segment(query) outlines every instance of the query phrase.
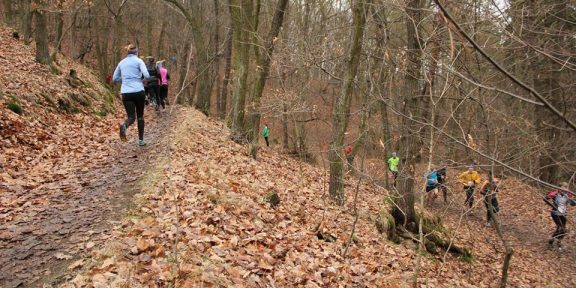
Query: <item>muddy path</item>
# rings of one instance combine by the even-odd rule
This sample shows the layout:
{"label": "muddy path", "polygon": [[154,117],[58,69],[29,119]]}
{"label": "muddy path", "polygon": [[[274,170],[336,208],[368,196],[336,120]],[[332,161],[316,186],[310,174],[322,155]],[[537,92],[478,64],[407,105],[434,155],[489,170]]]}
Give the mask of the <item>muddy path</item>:
{"label": "muddy path", "polygon": [[131,139],[126,144],[117,140],[117,134],[103,135],[110,140],[109,153],[103,157],[103,153],[99,151],[75,154],[75,158],[67,159],[66,168],[57,179],[51,179],[34,188],[22,187],[6,192],[17,193],[18,205],[0,208],[0,237],[0,287],[40,287],[60,282],[69,271],[68,266],[83,255],[89,254],[92,248],[104,242],[110,237],[111,229],[132,206],[132,196],[139,191],[138,182],[151,164],[161,156],[171,122],[170,115],[167,111],[157,115],[148,106],[147,110],[145,139],[149,144],[143,148],[136,146],[135,132],[136,126],[131,127]]}

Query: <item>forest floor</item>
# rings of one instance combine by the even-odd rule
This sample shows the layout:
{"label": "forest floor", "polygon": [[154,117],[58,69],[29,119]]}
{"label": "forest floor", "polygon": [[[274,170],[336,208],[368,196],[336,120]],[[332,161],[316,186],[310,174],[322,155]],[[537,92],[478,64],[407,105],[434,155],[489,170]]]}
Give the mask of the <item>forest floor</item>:
{"label": "forest floor", "polygon": [[[34,63],[32,49],[4,37],[0,43],[0,65],[16,67],[10,75],[1,74],[0,115],[0,287],[367,287],[411,287],[419,264],[417,281],[420,287],[495,287],[499,281],[503,256],[502,244],[492,227],[485,227],[485,210],[481,201],[470,216],[462,214],[464,195],[457,184],[451,183],[450,205],[442,205],[439,200],[425,213],[441,217],[445,229],[440,233],[472,251],[472,257],[465,259],[448,254],[435,255],[417,251],[417,245],[411,241],[394,244],[376,230],[375,223],[389,208],[391,194],[378,184],[383,182],[380,175],[346,175],[346,203],[341,208],[328,201],[327,169],[302,162],[282,153],[279,145],[261,147],[257,161],[248,156],[248,147],[230,141],[228,128],[222,122],[206,117],[194,109],[175,106],[160,115],[146,109],[146,148],[136,147],[134,126],[130,130],[131,141],[124,143],[119,141],[116,128],[124,113],[116,106],[117,113],[104,115],[111,104],[97,96],[107,94],[90,71],[61,59],[61,71],[73,66],[87,83],[81,88],[67,87],[65,76]],[[509,276],[509,287],[576,287],[571,271],[576,269],[576,239],[572,230],[565,241],[565,252],[546,250],[546,241],[553,228],[548,209],[540,198],[542,192],[511,177],[504,180],[499,196],[504,233],[515,249]],[[370,171],[384,171],[380,160],[368,158],[364,165]],[[267,202],[272,193],[279,195],[280,203],[275,209]],[[24,109],[20,115],[7,108],[14,100]],[[568,226],[574,226],[573,211]],[[356,191],[358,214],[354,209]],[[9,34],[0,28],[0,36]]]}
{"label": "forest floor", "polygon": [[117,126],[120,121],[109,119],[96,119],[88,117],[74,117],[74,121],[59,123],[52,127],[60,140],[39,152],[33,165],[21,170],[3,184],[9,195],[1,194],[2,203],[0,230],[0,287],[26,286],[42,283],[50,283],[65,271],[76,255],[89,254],[92,249],[105,243],[110,236],[110,228],[125,216],[132,203],[132,196],[139,191],[135,184],[148,169],[149,163],[156,161],[167,130],[168,121],[157,120],[154,113],[148,113],[147,121],[152,129],[148,129],[147,137],[154,139],[144,148],[138,147],[134,139],[127,144],[117,141]]}
{"label": "forest floor", "polygon": [[[229,141],[227,128],[220,122],[208,118],[193,109],[178,108],[167,117],[169,123],[155,162],[150,164],[144,176],[135,181],[134,207],[123,220],[110,228],[105,245],[95,247],[89,255],[77,256],[68,268],[69,277],[64,287],[82,287],[86,285],[118,287],[130,283],[131,287],[171,286],[182,287],[214,286],[219,287],[290,287],[295,286],[318,287],[348,286],[369,287],[410,287],[418,257],[415,244],[410,241],[394,245],[376,230],[374,222],[381,210],[387,208],[387,192],[366,177],[358,184],[358,178],[347,175],[347,198],[344,208],[331,205],[327,200],[327,176],[325,170],[299,161],[277,152],[278,146],[261,149],[258,161],[249,157],[247,147]],[[502,210],[500,214],[506,236],[515,249],[509,279],[510,287],[570,287],[576,284],[569,274],[556,273],[559,267],[571,272],[576,266],[576,242],[571,235],[565,241],[566,250],[562,253],[546,250],[546,241],[552,229],[548,211],[535,190],[511,178],[505,180],[500,196]],[[485,226],[483,202],[478,201],[472,215],[462,216],[463,196],[457,185],[452,185],[451,204],[444,205],[437,201],[430,212],[441,217],[455,244],[470,248],[474,257],[467,260],[448,255],[421,254],[420,287],[494,287],[499,281],[504,249],[493,228]],[[343,248],[347,245],[354,220],[353,198],[358,186],[359,219],[348,253],[342,257]],[[271,208],[265,199],[272,191],[279,194],[281,201],[277,208]],[[319,239],[316,232],[319,225],[325,233],[334,235],[334,243]]]}

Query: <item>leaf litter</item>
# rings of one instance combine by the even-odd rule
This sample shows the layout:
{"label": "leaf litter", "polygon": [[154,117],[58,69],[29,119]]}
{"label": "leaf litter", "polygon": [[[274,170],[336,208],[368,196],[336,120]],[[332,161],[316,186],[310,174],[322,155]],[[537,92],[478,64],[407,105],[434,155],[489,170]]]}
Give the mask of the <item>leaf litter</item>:
{"label": "leaf litter", "polygon": [[[331,205],[327,198],[327,177],[322,169],[296,160],[270,149],[261,149],[257,161],[249,157],[247,147],[229,141],[229,131],[220,122],[207,118],[193,109],[179,108],[170,116],[174,124],[157,167],[161,176],[143,186],[136,202],[141,203],[139,218],[125,219],[108,243],[117,251],[111,255],[108,245],[92,253],[91,263],[81,275],[81,281],[66,283],[64,287],[117,283],[134,287],[345,287],[410,287],[418,254],[411,243],[394,244],[376,230],[375,220],[380,210],[388,208],[384,198],[389,194],[374,183],[360,185],[359,207],[361,216],[356,228],[355,238],[345,259],[340,256],[348,238],[354,217],[352,197],[348,196],[344,208]],[[421,287],[492,287],[498,284],[504,251],[494,231],[482,225],[482,216],[475,216],[467,220],[468,225],[458,225],[459,211],[447,211],[436,205],[432,211],[442,217],[458,245],[470,246],[474,258],[469,263],[448,254],[446,258],[430,255],[423,256],[421,273],[418,282]],[[569,278],[553,273],[555,262],[570,264],[573,254],[563,256],[531,246],[518,244],[510,273],[510,285],[516,287],[563,285],[574,282]],[[266,196],[271,192],[277,193],[283,201],[274,209],[266,201]],[[334,236],[334,242],[321,241],[316,234],[317,227]],[[512,206],[515,195],[502,195],[503,207]],[[113,258],[113,264],[104,269],[94,263]],[[346,188],[349,196],[357,181],[349,177]],[[513,231],[506,236],[527,241]],[[481,206],[474,215],[484,215]],[[546,218],[542,216],[538,225],[546,223]],[[512,181],[511,185],[528,189]],[[542,233],[548,234],[543,226]],[[455,195],[458,202],[461,195]]]}

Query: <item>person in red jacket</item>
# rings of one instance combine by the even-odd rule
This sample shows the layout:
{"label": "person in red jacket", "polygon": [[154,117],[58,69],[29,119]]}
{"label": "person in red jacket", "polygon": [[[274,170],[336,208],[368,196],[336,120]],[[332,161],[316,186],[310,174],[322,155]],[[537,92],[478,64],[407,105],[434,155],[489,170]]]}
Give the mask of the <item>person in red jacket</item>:
{"label": "person in red jacket", "polygon": [[349,144],[345,147],[344,151],[346,155],[347,162],[350,170],[351,168],[352,170],[353,157],[354,159],[352,152],[353,152],[353,148],[351,144]]}

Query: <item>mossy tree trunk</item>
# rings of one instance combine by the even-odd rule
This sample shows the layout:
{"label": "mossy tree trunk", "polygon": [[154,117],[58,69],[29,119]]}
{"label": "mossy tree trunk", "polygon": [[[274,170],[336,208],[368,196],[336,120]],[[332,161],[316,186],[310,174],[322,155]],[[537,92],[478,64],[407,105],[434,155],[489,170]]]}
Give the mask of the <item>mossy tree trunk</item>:
{"label": "mossy tree trunk", "polygon": [[188,23],[190,24],[194,42],[197,62],[196,69],[197,78],[195,107],[207,116],[210,114],[212,83],[212,66],[210,62],[211,55],[207,48],[207,42],[205,38],[205,32],[203,28],[204,22],[202,16],[203,12],[199,1],[191,0],[190,5],[191,17],[187,17]]}
{"label": "mossy tree trunk", "polygon": [[224,53],[224,63],[225,61],[224,73],[222,81],[222,85],[218,100],[218,114],[220,119],[225,119],[227,111],[227,102],[231,70],[232,49],[233,29],[229,29],[226,41],[226,45]]}
{"label": "mossy tree trunk", "polygon": [[415,180],[415,166],[420,160],[420,149],[422,141],[419,131],[422,127],[410,118],[421,120],[422,112],[420,108],[419,97],[420,92],[419,83],[421,72],[421,56],[422,50],[418,32],[422,17],[421,16],[423,4],[424,0],[406,0],[406,7],[407,65],[404,83],[404,101],[403,114],[405,115],[401,122],[400,157],[401,157],[400,172],[398,180],[398,189],[400,193],[398,200],[398,205],[394,205],[392,209],[392,214],[396,220],[399,227],[401,225],[409,231],[417,233],[416,216],[414,205],[415,203],[414,188]]}
{"label": "mossy tree trunk", "polygon": [[346,73],[342,88],[340,94],[334,103],[333,115],[332,136],[328,157],[330,166],[329,194],[331,199],[339,205],[343,205],[345,200],[344,193],[344,182],[343,175],[344,167],[343,163],[345,158],[343,151],[345,133],[347,128],[349,117],[353,88],[358,69],[362,49],[366,18],[365,0],[356,0],[353,4],[353,22],[352,39],[350,47]]}
{"label": "mossy tree trunk", "polygon": [[220,4],[218,0],[213,0],[214,12],[215,19],[216,23],[212,29],[212,45],[213,49],[212,53],[214,58],[213,63],[212,71],[211,80],[213,84],[214,95],[216,96],[216,112],[218,117],[220,117],[219,109],[221,104],[220,102],[221,100],[220,96],[221,92],[220,69],[222,56],[220,49],[220,43],[221,39],[220,30],[221,25],[220,18]]}
{"label": "mossy tree trunk", "polygon": [[39,3],[35,3],[37,7],[33,12],[35,21],[35,30],[36,54],[36,61],[43,64],[49,65],[51,62],[49,50],[47,25],[46,14],[45,16],[46,11],[42,10],[40,1]]}
{"label": "mossy tree trunk", "polygon": [[245,109],[245,103],[247,88],[248,73],[250,60],[250,47],[249,42],[251,37],[249,33],[250,29],[250,23],[247,19],[247,15],[252,15],[253,5],[252,0],[229,0],[229,7],[233,30],[233,48],[232,67],[233,71],[232,88],[232,117],[231,121],[232,139],[236,142],[243,142],[245,139],[244,123]]}
{"label": "mossy tree trunk", "polygon": [[12,26],[14,23],[14,10],[12,6],[13,2],[13,0],[4,0],[2,1],[3,7],[3,15],[4,21],[8,26]]}

